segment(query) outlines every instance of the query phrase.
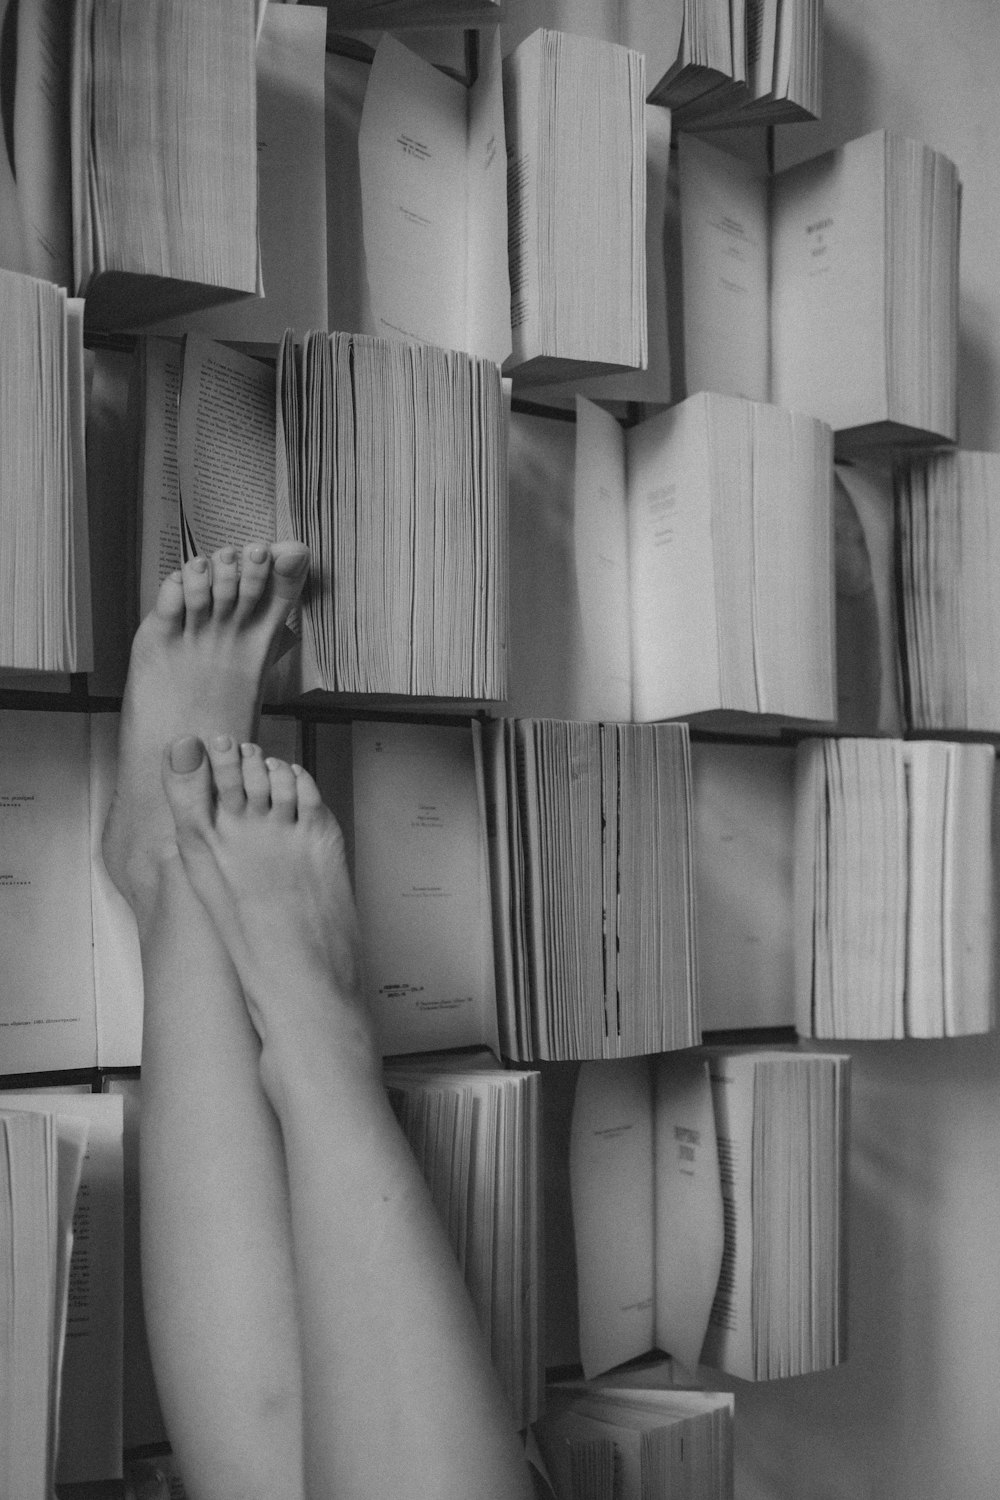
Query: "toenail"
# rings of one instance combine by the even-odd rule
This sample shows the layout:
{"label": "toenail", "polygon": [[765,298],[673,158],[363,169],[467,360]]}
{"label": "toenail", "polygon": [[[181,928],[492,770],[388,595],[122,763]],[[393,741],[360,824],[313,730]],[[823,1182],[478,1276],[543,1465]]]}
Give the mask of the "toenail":
{"label": "toenail", "polygon": [[219,555],[221,561],[230,564],[236,561],[237,554],[234,547],[228,546],[222,549]]}
{"label": "toenail", "polygon": [[202,556],[195,556],[190,563],[191,570],[197,573],[203,573],[207,571],[209,565],[208,559]]}
{"label": "toenail", "polygon": [[241,754],[246,758],[252,757],[258,753],[258,747],[253,743],[249,742],[241,743]]}
{"label": "toenail", "polygon": [[233,742],[231,737],[227,735],[219,735],[214,737],[213,742],[213,747],[218,751],[225,751],[231,748]]}
{"label": "toenail", "polygon": [[252,562],[259,564],[263,563],[266,559],[268,554],[268,550],[265,546],[257,544],[251,547],[248,554]]}
{"label": "toenail", "polygon": [[180,773],[189,773],[198,768],[202,760],[202,745],[200,740],[193,736],[185,736],[173,742],[170,747],[170,761],[171,769]]}
{"label": "toenail", "polygon": [[291,772],[296,776],[303,774],[303,767],[296,763],[291,763]]}

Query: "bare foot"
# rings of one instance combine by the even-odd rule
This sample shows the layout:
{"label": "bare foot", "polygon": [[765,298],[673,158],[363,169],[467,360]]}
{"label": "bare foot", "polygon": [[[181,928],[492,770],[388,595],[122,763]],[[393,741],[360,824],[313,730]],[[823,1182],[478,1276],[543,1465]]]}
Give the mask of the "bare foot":
{"label": "bare foot", "polygon": [[268,1042],[291,1040],[300,1057],[352,1037],[365,1057],[374,1060],[375,1052],[362,986],[359,930],[340,826],[323,803],[313,778],[303,768],[263,756],[258,746],[223,735],[204,744],[190,735],[174,742],[163,756],[163,784],[175,827],[176,844],[191,885],[203,903],[233,961],[252,1020],[267,1054]]}
{"label": "bare foot", "polygon": [[173,847],[174,824],[162,790],[161,763],[164,746],[181,734],[194,733],[207,737],[224,732],[243,740],[256,732],[264,674],[290,608],[299,597],[308,569],[308,550],[298,543],[250,543],[241,550],[227,546],[208,558],[195,558],[163,582],[155,608],[143,621],[134,639],[122,709],[116,788],[103,836],[104,859],[113,881],[137,911],[155,885],[157,859]]}

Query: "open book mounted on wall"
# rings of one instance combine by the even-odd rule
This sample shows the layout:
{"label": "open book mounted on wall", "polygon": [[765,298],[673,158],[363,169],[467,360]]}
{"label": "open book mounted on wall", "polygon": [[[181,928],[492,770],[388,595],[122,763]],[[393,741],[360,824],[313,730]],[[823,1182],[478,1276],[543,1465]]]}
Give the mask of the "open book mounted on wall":
{"label": "open book mounted on wall", "polygon": [[765,404],[705,392],[625,430],[607,412],[581,398],[575,424],[516,412],[511,417],[511,602],[510,707],[514,713],[586,719],[650,720],[697,715],[706,726],[720,727],[739,715],[743,729],[776,720],[833,721],[835,713],[832,523],[832,447],[830,429],[818,420]]}
{"label": "open book mounted on wall", "polygon": [[72,6],[20,5],[17,15],[15,100],[6,101],[17,126],[11,175],[0,180],[7,222],[1,246],[5,264],[43,276],[85,297],[88,328],[119,327],[256,291],[258,280],[254,7],[211,0],[121,6],[110,0],[77,0]]}
{"label": "open book mounted on wall", "polygon": [[685,134],[679,147],[686,389],[728,392],[789,406],[825,420],[835,431],[839,453],[880,445],[936,447],[956,439],[956,392],[959,183],[955,165],[939,151],[880,129],[768,178],[741,160]]}

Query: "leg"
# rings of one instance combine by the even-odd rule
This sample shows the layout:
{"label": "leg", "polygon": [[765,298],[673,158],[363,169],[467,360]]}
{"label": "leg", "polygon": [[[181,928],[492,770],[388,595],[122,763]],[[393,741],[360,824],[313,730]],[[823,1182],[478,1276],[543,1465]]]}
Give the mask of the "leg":
{"label": "leg", "polygon": [[263,758],[253,746],[221,748],[187,737],[174,743],[164,762],[164,786],[174,815],[179,853],[191,882],[227,945],[262,1042],[261,1076],[281,1125],[287,1165],[303,1347],[306,1480],[308,1495],[425,1500],[521,1500],[530,1493],[523,1459],[454,1258],[414,1159],[388,1105],[380,1080],[380,1063],[359,984],[356,923],[339,828],[304,770]]}
{"label": "leg", "polygon": [[122,716],[118,784],[104,839],[107,866],[136,913],[143,963],[145,995],[142,1148],[142,1238],[145,1300],[155,1372],[167,1424],[192,1500],[301,1495],[301,1371],[286,1181],[279,1129],[259,1083],[258,1048],[232,964],[179,862],[159,771],[163,743],[183,730],[244,735],[254,725],[266,659],[305,574],[301,549],[221,551],[208,566],[191,565],[165,582],[156,610],[140,627],[133,650]]}

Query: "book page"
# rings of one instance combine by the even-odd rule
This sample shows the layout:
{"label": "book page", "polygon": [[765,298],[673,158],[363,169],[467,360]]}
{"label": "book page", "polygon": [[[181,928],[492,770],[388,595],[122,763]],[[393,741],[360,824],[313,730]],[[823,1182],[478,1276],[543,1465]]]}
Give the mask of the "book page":
{"label": "book page", "polygon": [[625,488],[625,437],[616,419],[586,399],[577,398],[575,467],[574,552],[580,610],[580,652],[574,664],[574,718],[629,720],[632,707],[628,516]]}
{"label": "book page", "polygon": [[121,1099],[104,1095],[46,1092],[0,1092],[0,1110],[38,1112],[86,1122],[87,1142],[73,1216],[73,1244],[70,1262],[66,1335],[62,1366],[60,1440],[57,1478],[61,1483],[103,1481],[121,1476],[122,1440],[123,1237],[123,1116]]}
{"label": "book page", "polygon": [[381,1043],[386,1054],[485,1044],[498,1050],[485,829],[482,825],[473,736],[469,729],[445,726],[356,723],[353,728],[355,887],[369,987]]}
{"label": "book page", "polygon": [[28,269],[36,276],[68,288],[72,278],[70,135],[69,130],[69,49],[71,33],[63,0],[20,0],[17,9],[17,58],[13,121],[14,171],[20,219],[25,235]]}
{"label": "book page", "polygon": [[769,334],[768,311],[769,245],[767,182],[752,166],[684,132],[679,139],[679,180],[683,281],[683,319],[685,382],[688,396],[703,389],[767,402],[769,395]]}
{"label": "book page", "polygon": [[0,1072],[9,1073],[94,1067],[97,1062],[90,890],[89,736],[86,715],[10,710],[0,718],[0,846],[5,854],[0,879],[0,950],[3,976],[0,991]]}
{"label": "book page", "polygon": [[159,585],[181,563],[177,450],[177,434],[180,397],[181,345],[171,340],[147,337],[141,344],[141,384],[143,408],[139,416],[141,421],[139,614],[142,619],[154,608]]}
{"label": "book page", "polygon": [[370,72],[369,63],[330,52],[326,57],[325,109],[326,129],[327,271],[328,329],[370,333],[375,332],[363,246],[362,197],[358,143],[364,99]]}
{"label": "book page", "polygon": [[260,260],[265,296],[251,296],[154,324],[153,332],[179,334],[190,331],[256,348],[277,343],[288,326],[301,331],[327,328],[327,220],[325,138],[325,72],[326,12],[322,6],[268,3],[257,47],[257,141]]}
{"label": "book page", "polygon": [[97,1036],[97,1062],[100,1067],[132,1067],[140,1065],[143,1005],[143,975],[135,917],[127,902],[110,879],[101,852],[103,829],[115,787],[119,717],[118,713],[94,713],[90,714],[91,886],[94,978]]}
{"label": "book page", "polygon": [[753,1256],[754,1057],[714,1053],[709,1059],[725,1221],[724,1248],[716,1296],[713,1303],[703,1355],[704,1362],[746,1379],[756,1379],[753,1280]]}
{"label": "book page", "polygon": [[272,367],[198,335],[189,335],[184,343],[178,428],[178,473],[182,514],[200,553],[208,554],[229,542],[239,546],[254,539],[268,541],[275,536],[275,375]]}
{"label": "book page", "polygon": [[836,431],[888,419],[887,338],[885,297],[886,211],[885,131],[878,131],[776,175],[772,181],[771,210],[772,258],[771,328],[773,401],[821,418]]}
{"label": "book page", "polygon": [[468,167],[467,90],[385,34],[378,44],[365,95],[359,139],[364,245],[375,332],[384,337],[401,337],[480,354],[469,346],[466,319],[466,260],[467,256],[466,191]]}
{"label": "book page", "polygon": [[[13,146],[5,131],[0,131],[0,267],[11,270],[28,273],[31,265],[18,197]],[[0,56],[0,109],[5,120],[13,116],[16,96],[16,64],[16,52],[6,48]],[[7,34],[16,21],[18,0],[0,0],[0,32]]]}
{"label": "book page", "polygon": [[507,249],[507,164],[499,32],[479,32],[479,73],[468,93],[468,136],[467,153],[465,311],[466,349],[502,364],[511,352],[511,313],[509,267]]}
{"label": "book page", "polygon": [[574,503],[575,426],[571,421],[513,411],[509,423],[509,533],[510,537],[509,682],[507,713],[517,717],[579,717],[575,694],[582,675],[577,665],[581,648],[582,621],[576,571]]}
{"label": "book page", "polygon": [[707,1062],[683,1053],[662,1054],[654,1061],[653,1141],[655,1180],[655,1342],[693,1372],[700,1356],[717,1287],[723,1251],[723,1208],[712,1094]]}
{"label": "book page", "polygon": [[579,1301],[580,1357],[586,1379],[650,1350],[654,1335],[653,1202],[653,1154],[651,1078],[646,1058],[583,1063],[578,1076],[570,1133],[570,1172]]}
{"label": "book page", "polygon": [[626,439],[626,452],[630,539],[633,693],[634,717],[641,721],[672,717],[720,707],[720,679],[715,597],[715,572],[712,539],[712,504],[708,459],[705,397],[695,397],[629,430]]}

